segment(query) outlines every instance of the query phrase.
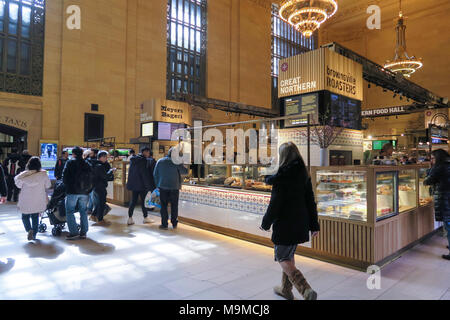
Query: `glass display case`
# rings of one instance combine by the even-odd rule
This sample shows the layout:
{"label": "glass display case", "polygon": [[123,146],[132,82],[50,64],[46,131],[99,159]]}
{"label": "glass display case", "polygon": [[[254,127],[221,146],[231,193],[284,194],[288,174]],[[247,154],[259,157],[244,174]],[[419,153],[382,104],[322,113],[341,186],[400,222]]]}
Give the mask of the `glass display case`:
{"label": "glass display case", "polygon": [[274,173],[267,171],[267,167],[256,165],[245,166],[235,165],[204,165],[204,179],[201,178],[201,174],[196,173],[197,167],[192,165],[188,175],[184,177],[183,181],[185,184],[227,188],[248,190],[266,192],[270,192],[273,188],[270,186],[265,184],[265,177]]}
{"label": "glass display case", "polygon": [[416,170],[412,169],[413,170],[403,170],[399,171],[399,192],[398,198],[399,200],[399,212],[404,212],[413,209],[417,207],[417,200],[416,177]]}
{"label": "glass display case", "polygon": [[363,221],[367,221],[367,175],[366,171],[327,171],[317,171],[316,176],[316,195],[319,215],[342,218]]}
{"label": "glass display case", "polygon": [[397,172],[376,172],[376,213],[377,219],[382,219],[397,214]]}
{"label": "glass display case", "polygon": [[430,186],[428,186],[424,185],[424,180],[426,179],[427,175],[427,168],[421,168],[418,170],[419,180],[419,202],[420,206],[424,206],[430,204],[433,200],[430,190]]}

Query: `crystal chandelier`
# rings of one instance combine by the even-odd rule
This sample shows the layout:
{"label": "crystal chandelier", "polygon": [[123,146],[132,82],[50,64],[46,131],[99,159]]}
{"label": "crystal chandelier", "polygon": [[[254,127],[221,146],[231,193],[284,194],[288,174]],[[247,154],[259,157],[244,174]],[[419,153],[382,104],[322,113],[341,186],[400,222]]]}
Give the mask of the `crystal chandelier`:
{"label": "crystal chandelier", "polygon": [[336,13],[338,9],[337,1],[333,0],[283,0],[280,5],[279,16],[285,21],[294,26],[296,30],[302,33],[305,37],[309,38],[322,24]]}
{"label": "crystal chandelier", "polygon": [[384,68],[391,70],[392,72],[399,73],[408,78],[419,69],[422,68],[423,64],[421,59],[418,59],[413,56],[408,56],[406,49],[406,27],[404,23],[405,18],[403,15],[401,8],[401,0],[400,1],[400,10],[397,27],[396,26],[397,41],[395,53],[395,57],[393,61],[386,61]]}

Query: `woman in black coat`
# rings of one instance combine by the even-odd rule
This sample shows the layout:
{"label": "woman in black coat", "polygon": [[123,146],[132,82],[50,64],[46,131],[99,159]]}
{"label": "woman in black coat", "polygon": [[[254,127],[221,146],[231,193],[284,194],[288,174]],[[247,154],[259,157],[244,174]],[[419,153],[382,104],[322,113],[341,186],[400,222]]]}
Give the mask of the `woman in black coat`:
{"label": "woman in black coat", "polygon": [[[433,186],[433,190],[435,211],[435,217],[436,221],[442,221],[447,232],[448,241],[450,246],[450,156],[445,150],[440,149],[432,152],[431,159],[433,167],[431,169],[424,183],[424,184]],[[441,256],[445,259],[450,260],[450,254]]]}
{"label": "woman in black coat", "polygon": [[309,241],[309,232],[311,231],[314,238],[320,229],[318,221],[317,209],[311,179],[298,149],[293,142],[282,144],[279,151],[280,157],[280,166],[277,174],[266,178],[266,183],[273,186],[271,198],[267,211],[262,221],[261,229],[268,231],[273,226],[272,240],[275,250],[275,261],[279,262],[283,270],[282,285],[274,288],[275,293],[290,300],[294,299],[292,291],[293,284],[306,300],[317,300],[317,294],[309,285],[302,274],[295,266],[294,254],[298,245]]}

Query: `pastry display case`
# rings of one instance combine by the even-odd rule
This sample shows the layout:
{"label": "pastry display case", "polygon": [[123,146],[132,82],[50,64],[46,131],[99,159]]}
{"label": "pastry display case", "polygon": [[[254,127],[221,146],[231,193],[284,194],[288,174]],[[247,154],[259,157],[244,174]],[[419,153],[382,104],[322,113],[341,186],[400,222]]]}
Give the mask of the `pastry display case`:
{"label": "pastry display case", "polygon": [[365,171],[349,171],[343,170],[329,171],[321,170],[316,172],[316,195],[319,215],[363,221],[367,221],[367,175]]}
{"label": "pastry display case", "polygon": [[424,206],[430,204],[433,200],[430,189],[430,186],[428,186],[424,185],[424,180],[426,179],[428,170],[427,168],[421,168],[418,170],[419,180],[419,204],[420,206]]}
{"label": "pastry display case", "polygon": [[108,183],[108,187],[107,200],[113,204],[122,205],[128,205],[130,198],[130,193],[127,189],[126,186],[128,175],[129,168],[130,164],[129,161],[116,160],[118,161],[111,161],[109,162],[112,168],[116,168],[114,175],[114,181]]}
{"label": "pastry display case", "polygon": [[397,214],[398,199],[397,184],[397,172],[376,172],[376,212],[377,220],[386,218],[391,216]]}
{"label": "pastry display case", "polygon": [[417,184],[416,182],[417,170],[401,170],[398,177],[399,181],[399,189],[398,193],[399,205],[399,212],[404,212],[413,209],[417,207],[417,187],[416,189]]}
{"label": "pastry display case", "polygon": [[232,189],[238,189],[265,192],[269,192],[272,190],[271,186],[265,184],[265,177],[271,174],[267,169],[267,167],[256,165],[240,166],[242,165],[205,165],[204,174],[205,178],[201,178],[201,174],[196,174],[197,167],[192,167],[188,175],[183,178],[184,184],[225,188]]}

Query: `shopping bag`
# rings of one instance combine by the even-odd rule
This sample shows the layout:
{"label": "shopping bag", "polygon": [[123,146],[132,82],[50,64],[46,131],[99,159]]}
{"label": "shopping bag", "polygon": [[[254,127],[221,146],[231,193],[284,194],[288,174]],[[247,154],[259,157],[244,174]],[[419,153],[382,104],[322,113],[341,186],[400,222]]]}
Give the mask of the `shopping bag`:
{"label": "shopping bag", "polygon": [[152,208],[157,207],[155,208],[161,209],[160,194],[159,189],[155,189],[152,193],[149,192],[146,197],[146,199],[145,203],[147,208]]}

